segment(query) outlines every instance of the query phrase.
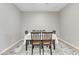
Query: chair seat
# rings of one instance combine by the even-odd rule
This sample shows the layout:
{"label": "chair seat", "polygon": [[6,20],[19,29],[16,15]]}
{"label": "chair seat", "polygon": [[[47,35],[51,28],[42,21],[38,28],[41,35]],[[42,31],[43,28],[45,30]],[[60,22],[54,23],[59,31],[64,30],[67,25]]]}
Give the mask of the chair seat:
{"label": "chair seat", "polygon": [[32,44],[41,44],[41,40],[34,40],[33,39]]}
{"label": "chair seat", "polygon": [[34,42],[31,44],[40,44],[40,42]]}
{"label": "chair seat", "polygon": [[50,44],[50,40],[42,40],[42,44]]}
{"label": "chair seat", "polygon": [[43,42],[43,44],[50,44],[50,42]]}

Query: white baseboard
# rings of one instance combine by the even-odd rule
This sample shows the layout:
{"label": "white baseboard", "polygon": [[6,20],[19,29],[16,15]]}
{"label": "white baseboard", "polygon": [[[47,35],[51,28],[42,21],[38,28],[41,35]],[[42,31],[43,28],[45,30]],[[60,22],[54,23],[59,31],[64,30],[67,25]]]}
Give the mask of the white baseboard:
{"label": "white baseboard", "polygon": [[12,45],[5,49],[1,52],[0,51],[0,55],[1,55],[7,51],[9,50],[20,42],[23,40],[18,40],[18,41],[12,44]]}
{"label": "white baseboard", "polygon": [[79,47],[77,47],[74,45],[62,39],[60,39],[58,40],[64,43],[73,48],[77,50],[75,51],[79,51]]}

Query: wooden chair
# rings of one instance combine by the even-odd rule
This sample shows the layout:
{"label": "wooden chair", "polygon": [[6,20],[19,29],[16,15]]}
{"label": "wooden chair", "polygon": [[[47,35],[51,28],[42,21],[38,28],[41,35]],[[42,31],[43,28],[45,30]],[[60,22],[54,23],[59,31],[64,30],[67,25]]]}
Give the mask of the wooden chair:
{"label": "wooden chair", "polygon": [[51,56],[52,55],[52,51],[51,44],[52,36],[52,32],[42,32],[42,43],[43,53],[44,55],[44,46],[49,46],[50,52]]}
{"label": "wooden chair", "polygon": [[34,46],[39,46],[39,52],[41,55],[41,32],[31,32],[31,37],[32,43],[31,41],[32,45],[32,53],[33,55],[33,50]]}

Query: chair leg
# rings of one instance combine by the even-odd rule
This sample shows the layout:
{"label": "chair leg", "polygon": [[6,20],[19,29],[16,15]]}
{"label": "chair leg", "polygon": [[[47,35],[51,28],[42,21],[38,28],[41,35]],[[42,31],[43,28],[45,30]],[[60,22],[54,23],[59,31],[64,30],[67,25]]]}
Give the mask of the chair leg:
{"label": "chair leg", "polygon": [[53,45],[53,49],[55,50],[55,42]]}
{"label": "chair leg", "polygon": [[41,56],[41,44],[39,47],[39,52]]}
{"label": "chair leg", "polygon": [[44,54],[44,45],[43,47],[43,56]]}
{"label": "chair leg", "polygon": [[52,46],[49,46],[49,50],[51,47]]}
{"label": "chair leg", "polygon": [[52,49],[50,45],[50,53],[52,56]]}
{"label": "chair leg", "polygon": [[41,46],[42,48],[43,50],[43,45]]}
{"label": "chair leg", "polygon": [[32,51],[31,55],[33,55],[33,45],[32,47]]}
{"label": "chair leg", "polygon": [[33,48],[34,50],[34,45]]}
{"label": "chair leg", "polygon": [[54,45],[54,51],[55,49],[55,43]]}

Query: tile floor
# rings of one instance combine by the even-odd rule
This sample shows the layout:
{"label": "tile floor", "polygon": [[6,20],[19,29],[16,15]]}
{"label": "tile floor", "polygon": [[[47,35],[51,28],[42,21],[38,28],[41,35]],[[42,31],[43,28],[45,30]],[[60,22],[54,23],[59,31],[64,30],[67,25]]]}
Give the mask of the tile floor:
{"label": "tile floor", "polygon": [[[53,49],[53,45],[52,48],[52,55],[79,55],[79,52],[74,50],[74,49],[61,42],[60,41],[58,45],[56,45],[56,49],[54,51]],[[23,41],[22,43],[21,41],[19,45],[18,43],[17,46],[5,53],[2,55],[31,55],[31,50],[32,52],[31,48],[31,44],[28,45],[28,48],[26,52],[25,47],[26,46],[22,46]],[[50,51],[48,47],[44,46],[44,55],[50,55]],[[33,55],[39,55],[39,47],[35,46],[33,51],[34,51]],[[43,52],[41,48],[41,54],[42,56],[43,54],[42,51]]]}

